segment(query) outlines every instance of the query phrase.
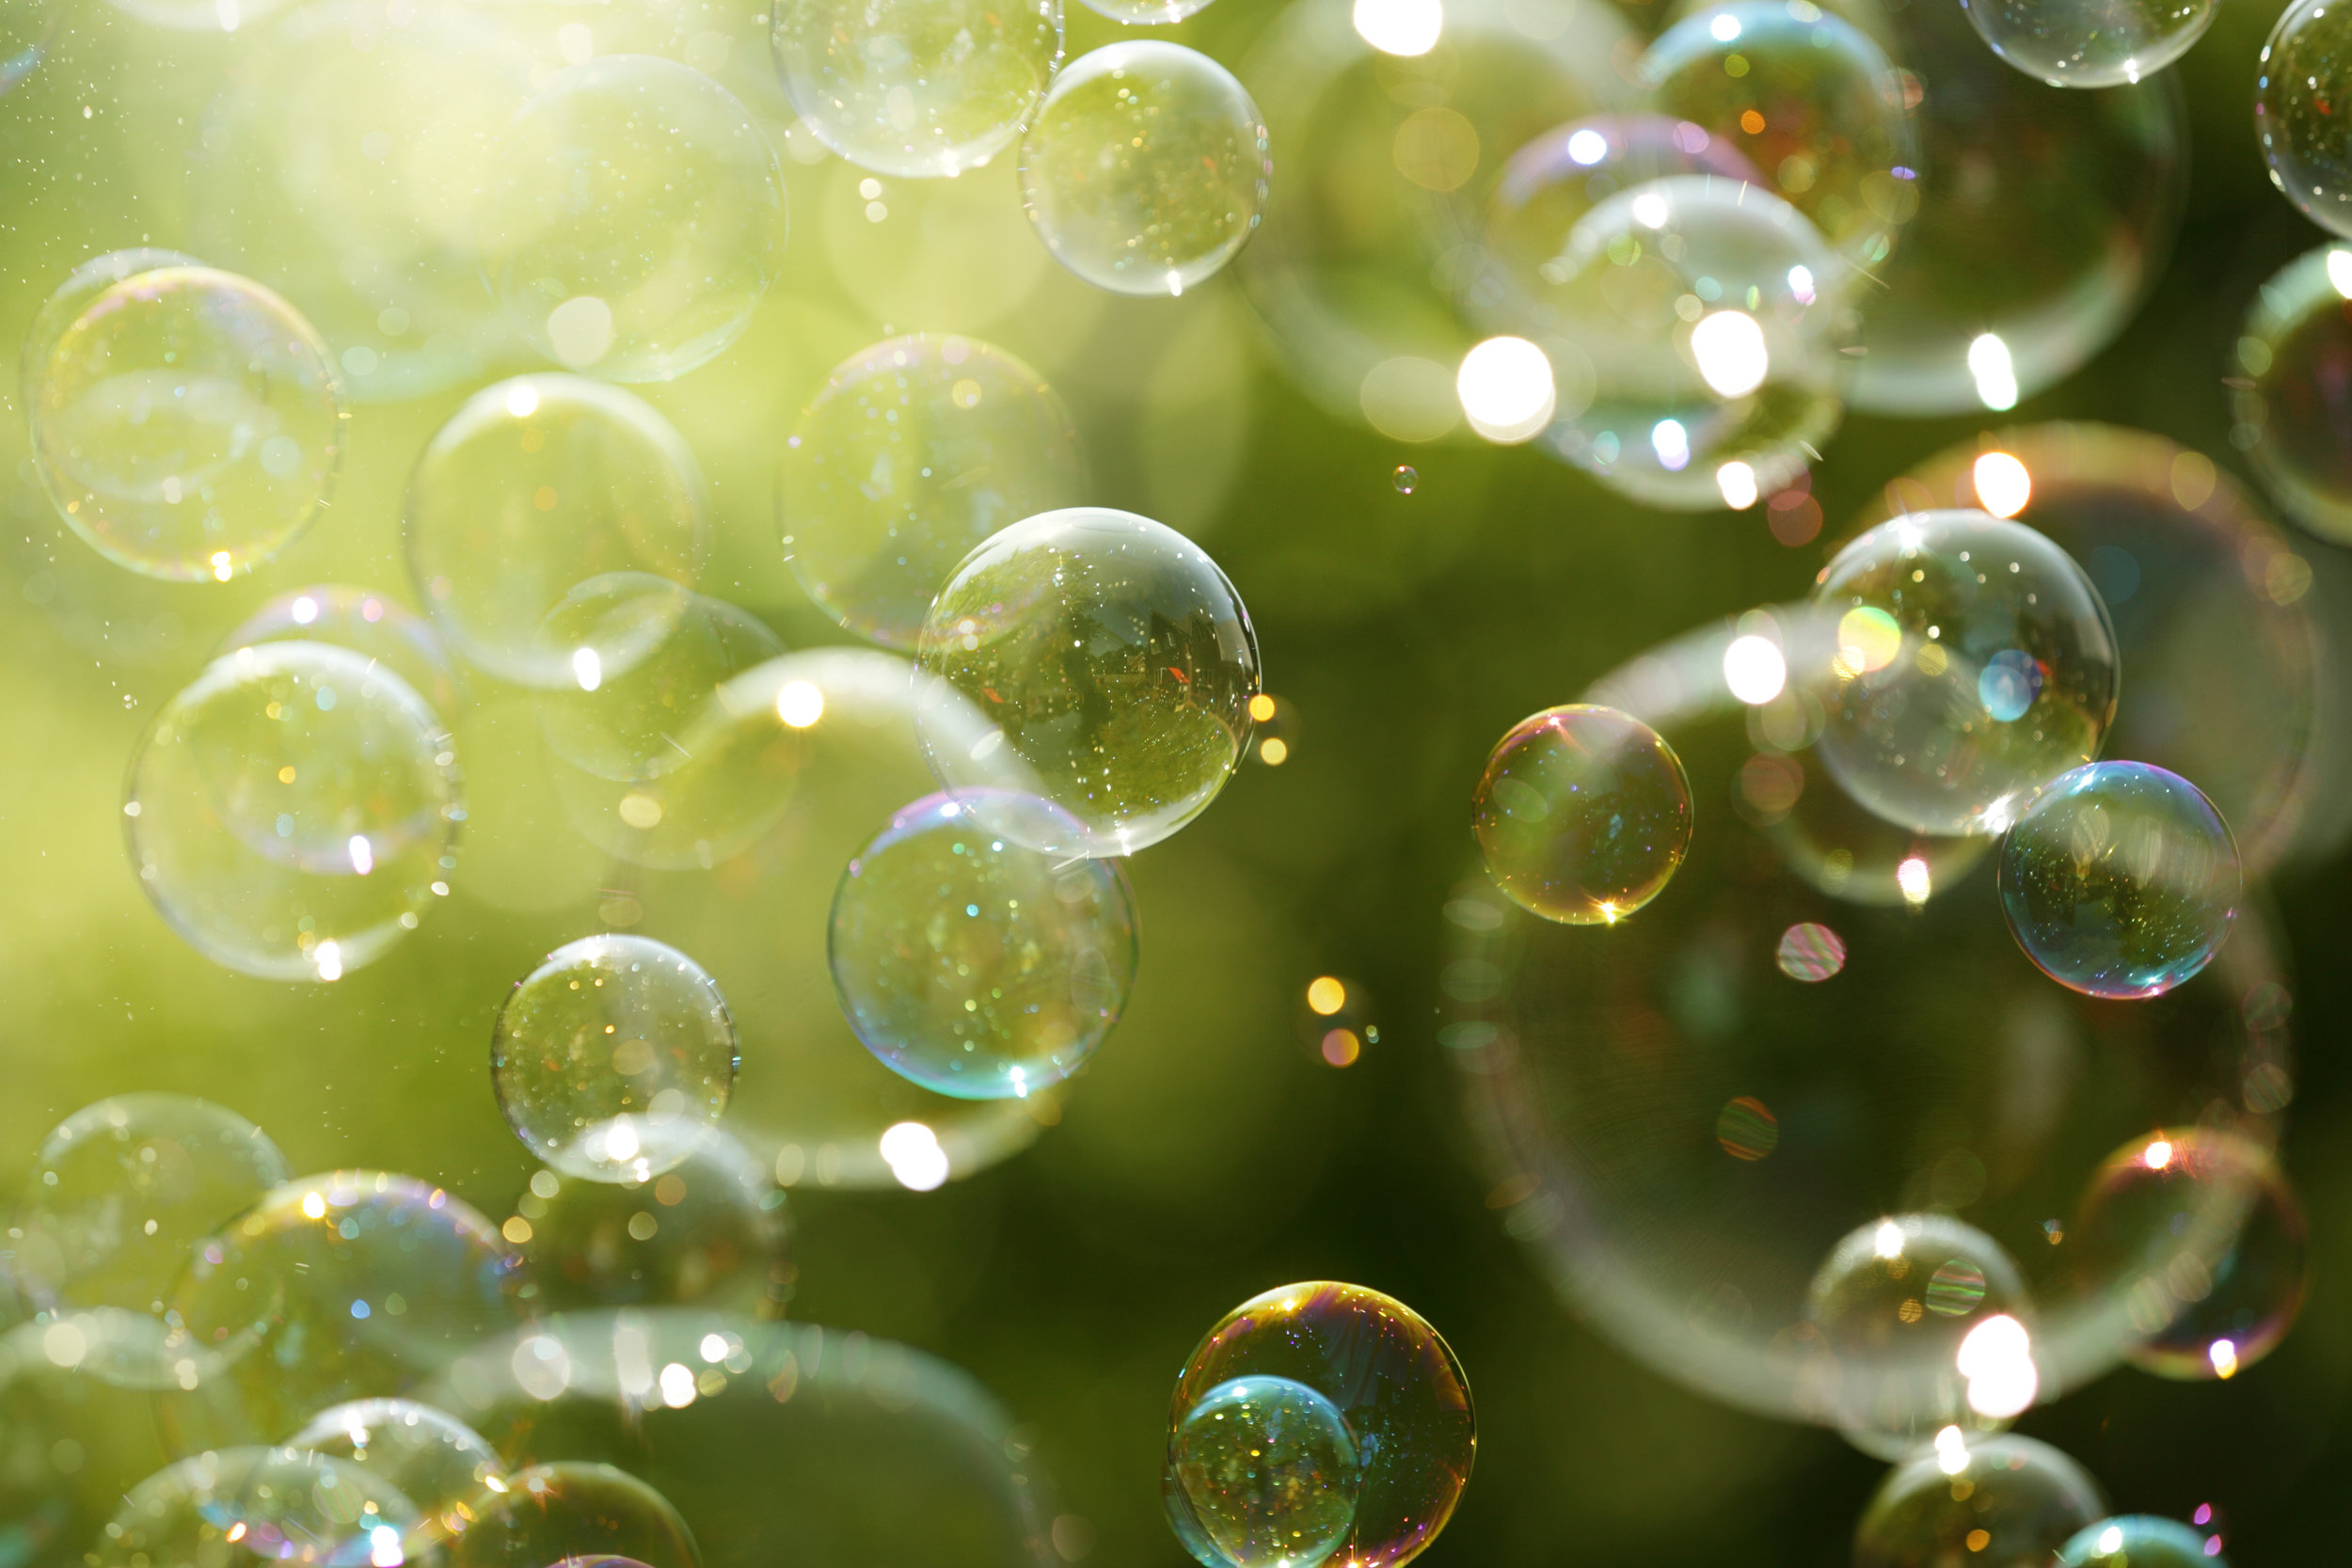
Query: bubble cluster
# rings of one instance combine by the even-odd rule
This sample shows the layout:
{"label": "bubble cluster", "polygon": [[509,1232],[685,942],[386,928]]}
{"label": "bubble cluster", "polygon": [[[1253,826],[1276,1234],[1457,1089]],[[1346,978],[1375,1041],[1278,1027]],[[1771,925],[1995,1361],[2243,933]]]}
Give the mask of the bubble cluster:
{"label": "bubble cluster", "polygon": [[1612,924],[1642,908],[1661,892],[1690,848],[1693,819],[1687,778],[1674,751],[1648,727],[1620,712],[1589,705],[1568,705],[1529,717],[1508,732],[1490,755],[1472,798],[1472,827],[1489,873],[1500,889],[1520,906],[1548,919],[1575,924]]}

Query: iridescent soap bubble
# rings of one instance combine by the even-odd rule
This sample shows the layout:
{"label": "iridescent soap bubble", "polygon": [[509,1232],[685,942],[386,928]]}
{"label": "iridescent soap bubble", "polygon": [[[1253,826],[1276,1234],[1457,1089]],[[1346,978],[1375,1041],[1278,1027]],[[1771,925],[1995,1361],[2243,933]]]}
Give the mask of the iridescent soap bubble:
{"label": "iridescent soap bubble", "polygon": [[1187,1504],[1214,1549],[1203,1559],[1204,1568],[1309,1568],[1327,1560],[1342,1545],[1353,1526],[1362,1472],[1354,1438],[1336,1406],[1314,1388],[1280,1376],[1241,1376],[1208,1390],[1183,1415],[1172,1436],[1169,1458]]}
{"label": "iridescent soap bubble", "polygon": [[29,420],[35,418],[40,384],[58,341],[89,306],[117,284],[151,271],[174,268],[201,268],[206,264],[195,256],[162,247],[137,246],[105,253],[80,263],[56,288],[35,314],[19,355],[22,404]]}
{"label": "iridescent soap bubble", "polygon": [[[429,442],[410,479],[405,515],[405,552],[421,603],[461,657],[504,679],[545,689],[576,685],[575,647],[548,645],[541,633],[548,613],[579,584],[608,573],[637,570],[692,587],[708,553],[703,479],[692,453],[674,428],[645,403],[621,388],[565,374],[517,377],[477,392]],[[631,641],[596,649],[602,665],[617,670],[641,657],[666,628],[637,626]]]}
{"label": "iridescent soap bubble", "polygon": [[405,1558],[405,1544],[423,1524],[421,1511],[382,1472],[297,1446],[273,1448],[253,1462],[234,1504],[236,1544],[265,1561],[294,1564],[299,1568],[380,1568],[388,1560]]}
{"label": "iridescent soap bubble", "polygon": [[2344,12],[2323,0],[2296,0],[2280,15],[2262,51],[2256,83],[2255,125],[2273,184],[2302,213],[2336,234],[2352,235],[2352,137],[2339,122],[2340,98],[2352,59],[2345,51],[2352,40]]}
{"label": "iridescent soap bubble", "polygon": [[875,343],[837,366],[787,440],[777,488],[777,518],[786,556],[808,597],[847,630],[890,648],[913,649],[934,594],[962,559],[990,536],[1023,518],[1078,503],[1086,487],[1086,464],[1076,433],[1061,399],[1027,365],[990,344],[963,337],[917,334]]}
{"label": "iridescent soap bubble", "polygon": [[1755,186],[1708,174],[1661,179],[1609,198],[1580,220],[1545,273],[1544,306],[1557,316],[1567,343],[1554,348],[1556,379],[1580,384],[1543,439],[1550,450],[1647,504],[1683,508],[1747,505],[1793,480],[1842,420],[1841,388],[1852,322],[1845,299],[1845,267],[1807,219],[1787,202]]}
{"label": "iridescent soap bubble", "polygon": [[852,163],[890,177],[952,176],[985,163],[1015,140],[1042,100],[1062,51],[1061,0],[1024,0],[1009,7],[983,0],[888,0],[850,12],[832,0],[783,0],[772,11],[771,47],[777,70],[791,105],[820,142]]}
{"label": "iridescent soap bubble", "polygon": [[280,641],[323,642],[352,651],[390,670],[419,694],[437,715],[454,719],[462,713],[467,698],[466,679],[426,621],[398,601],[374,590],[344,585],[322,584],[288,592],[272,598],[219,641],[215,657],[225,657],[244,647]]}
{"label": "iridescent soap bubble", "polygon": [[2227,1560],[2219,1555],[2219,1535],[2165,1517],[2138,1514],[2111,1517],[2088,1525],[2058,1549],[2057,1568],[2228,1568]]}
{"label": "iridescent soap bubble", "polygon": [[1962,0],[1962,7],[1983,40],[1996,55],[2025,73],[2056,87],[2095,88],[2137,83],[2182,57],[2210,27],[2217,11],[2216,0],[2117,0],[2086,6],[2042,5],[2031,0]]}
{"label": "iridescent soap bubble", "polygon": [[[1188,1418],[1213,1393],[1238,1380],[1283,1379],[1319,1394],[1341,1418],[1359,1463],[1353,1518],[1330,1555],[1364,1568],[1395,1568],[1421,1553],[1444,1528],[1469,1478],[1477,1444],[1468,1381],[1449,1346],[1424,1320],[1391,1296],[1361,1287],[1319,1280],[1263,1292],[1228,1314],[1194,1350],[1179,1378],[1171,1407],[1168,1462],[1171,1481],[1180,1476]],[[1163,1488],[1173,1524],[1191,1549],[1210,1528],[1182,1482]],[[1320,1535],[1338,1523],[1327,1500],[1297,1518]],[[1235,1511],[1217,1525],[1248,1539],[1247,1511]],[[1337,1460],[1327,1433],[1320,1445]]]}
{"label": "iridescent soap bubble", "polygon": [[[633,572],[606,574],[577,585],[549,612],[540,630],[541,646],[571,650],[572,683],[538,697],[535,705],[548,747],[568,763],[600,778],[626,784],[655,778],[695,763],[698,753],[687,745],[717,690],[729,679],[785,652],[782,641],[757,618],[729,603],[691,593],[664,578]],[[605,657],[613,650],[643,650],[608,667]]]}
{"label": "iridescent soap bubble", "polygon": [[2265,489],[2294,521],[2319,537],[2339,544],[2352,540],[2352,412],[2338,388],[2352,383],[2352,246],[2330,245],[2305,253],[2265,283],[2249,303],[2247,318],[2233,353],[2232,444],[2246,453]]}
{"label": "iridescent soap bubble", "polygon": [[1687,777],[1674,751],[1647,726],[1612,708],[1568,704],[1523,719],[1496,745],[1472,796],[1472,827],[1490,877],[1515,903],[1547,919],[1573,924],[1612,924],[1645,905],[1661,892],[1690,847],[1693,818]]}
{"label": "iridescent soap bubble", "polygon": [[2162,994],[2203,969],[2228,937],[2243,890],[2236,843],[2210,800],[2186,779],[2148,764],[2105,761],[2064,773],[2033,798],[2001,844],[1999,876],[2004,911],[2021,947],[2046,974],[2074,990],[2104,998],[2141,998]]}
{"label": "iridescent soap bubble", "polygon": [[507,1466],[486,1440],[451,1414],[406,1399],[368,1399],[342,1404],[317,1414],[284,1442],[285,1449],[310,1452],[336,1462],[341,1470],[377,1480],[414,1505],[418,1516],[405,1532],[406,1554],[411,1556],[464,1525],[457,1507],[469,1503],[487,1483],[503,1479]]}
{"label": "iridescent soap bubble", "polygon": [[1734,0],[1686,15],[1655,39],[1636,68],[1655,112],[1698,127],[1769,175],[1762,183],[1805,214],[1836,251],[1868,266],[1885,261],[1899,230],[1919,209],[1918,150],[1900,75],[1876,41],[1855,25],[1804,0]]}
{"label": "iridescent soap bubble", "polygon": [[1206,55],[1174,43],[1139,40],[1099,48],[1059,71],[1023,135],[1020,164],[1025,204],[1041,239],[1061,265],[1096,287],[1130,295],[1178,295],[1219,271],[1250,237],[1265,204],[1271,167],[1266,133],[1254,101],[1228,70]]}
{"label": "iridescent soap bubble", "polygon": [[1810,604],[1836,622],[1835,689],[1819,747],[1831,771],[1856,800],[1897,825],[1935,833],[1998,833],[2016,820],[2035,789],[2095,757],[2115,710],[2120,677],[2115,635],[2106,607],[2080,566],[2035,531],[1979,512],[1948,510],[1901,515],[1881,524],[1844,547],[1818,576]]}
{"label": "iridescent soap bubble", "polygon": [[448,892],[457,830],[464,817],[454,753],[439,718],[396,674],[349,650],[292,641],[245,647],[217,660],[158,712],[132,757],[123,812],[130,858],[146,894],[176,932],[214,962],[265,978],[330,981],[378,958]]}
{"label": "iridescent soap bubble", "polygon": [[[1257,639],[1237,592],[1214,561],[1184,536],[1146,517],[1104,508],[1074,508],[1033,516],[997,533],[964,560],[939,591],[925,624],[918,657],[917,724],[931,768],[950,794],[998,790],[1046,800],[1074,819],[1075,836],[1030,847],[1099,855],[1126,855],[1166,838],[1206,809],[1238,763],[1250,733],[1249,701],[1261,689]],[[981,820],[1007,832],[1048,827],[1030,813],[998,824],[981,802]],[[976,707],[992,727],[972,740],[968,715]]]}
{"label": "iridescent soap bubble", "polygon": [[222,580],[269,559],[310,526],[327,505],[340,464],[346,413],[325,346],[291,305],[249,279],[201,266],[176,266],[138,273],[105,290],[56,335],[28,409],[38,470],[54,503],[71,527],[106,558],[143,575],[175,580]]}
{"label": "iridescent soap bubble", "polygon": [[2106,1500],[2096,1481],[2072,1458],[2046,1444],[2015,1434],[1963,1436],[1957,1433],[1892,1470],[1872,1497],[1855,1530],[1855,1568],[1940,1568],[1957,1560],[1994,1568],[2042,1568],[2080,1528],[2106,1515]]}
{"label": "iridescent soap bubble", "polygon": [[969,792],[960,797],[932,796],[903,808],[848,866],[834,898],[828,949],[836,996],[854,1031],[882,1062],[924,1087],[961,1099],[1020,1098],[1078,1071],[1118,1022],[1132,987],[1137,958],[1136,912],[1125,877],[1114,863],[1041,853],[1029,843],[1075,843],[1082,832],[1065,814],[1041,800]]}
{"label": "iridescent soap bubble", "polygon": [[643,1182],[687,1160],[702,1132],[724,1112],[739,1063],[736,1028],[714,981],[686,955],[644,937],[621,934],[585,938],[556,950],[516,986],[501,1007],[493,1037],[491,1072],[501,1108],[516,1135],[537,1157],[565,1175],[610,1182]]}
{"label": "iridescent soap bubble", "polygon": [[2224,1129],[2172,1129],[2136,1138],[2109,1157],[2089,1183],[2068,1232],[2078,1290],[2120,1312],[2128,1358],[2144,1370],[2174,1380],[2226,1379],[2268,1354],[2296,1322],[2308,1287],[2307,1230],[2300,1204],[2269,1153],[2259,1144]]}
{"label": "iridescent soap bubble", "polygon": [[540,1568],[569,1560],[626,1561],[645,1568],[700,1568],[701,1558],[685,1520],[662,1495],[635,1476],[608,1464],[566,1460],[518,1470],[500,1486],[479,1493],[469,1508],[470,1521],[445,1547],[451,1568]]}
{"label": "iridescent soap bubble", "polygon": [[[186,1333],[165,1320],[167,1304],[195,1245],[293,1176],[283,1156],[263,1132],[220,1105],[177,1094],[137,1093],[99,1101],[69,1117],[45,1138],[0,1257],[29,1299],[48,1313],[72,1318],[94,1350],[76,1366],[105,1381],[150,1388],[180,1386],[182,1361],[196,1365],[197,1350]],[[96,1313],[103,1322],[82,1327],[84,1313]]]}
{"label": "iridescent soap bubble", "polygon": [[775,154],[744,106],[718,82],[684,65],[649,55],[612,55],[571,66],[548,80],[516,115],[498,150],[482,240],[484,271],[516,327],[533,346],[565,367],[628,382],[669,381],[715,357],[738,339],[778,272],[786,228],[784,181]]}

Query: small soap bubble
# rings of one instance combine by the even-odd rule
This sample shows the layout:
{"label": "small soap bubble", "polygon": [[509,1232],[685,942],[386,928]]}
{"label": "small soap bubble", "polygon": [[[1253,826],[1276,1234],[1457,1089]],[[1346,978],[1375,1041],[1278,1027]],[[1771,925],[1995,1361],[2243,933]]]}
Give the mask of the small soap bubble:
{"label": "small soap bubble", "polygon": [[1203,1568],[1284,1568],[1323,1562],[1342,1545],[1353,1525],[1361,1472],[1354,1438],[1336,1406],[1314,1388],[1280,1376],[1238,1376],[1205,1392],[1178,1421],[1170,1445],[1170,1464],[1194,1518],[1215,1549]]}
{"label": "small soap bubble", "polygon": [[2137,84],[2182,57],[2210,27],[2217,9],[2216,0],[2106,0],[2097,4],[2041,4],[2034,0],[1962,0],[1962,8],[1992,51],[2026,74],[2058,87],[2096,88]]}
{"label": "small soap bubble", "polygon": [[1767,1158],[1776,1149],[1781,1135],[1778,1120],[1767,1105],[1754,1097],[1740,1096],[1726,1102],[1716,1120],[1716,1139],[1725,1152],[1737,1160],[1752,1163]]}
{"label": "small soap bubble", "polygon": [[[1137,956],[1136,913],[1125,878],[1115,862],[1044,854],[1026,846],[1031,842],[1073,842],[1081,830],[1044,801],[972,794],[932,797],[904,808],[850,864],[834,895],[828,945],[835,993],[854,1032],[885,1066],[927,1088],[961,1099],[1017,1099],[1067,1078],[1086,1062],[1119,1021],[1133,983]],[[1029,815],[1064,818],[1023,827]]]}
{"label": "small soap bubble", "polygon": [[1783,974],[1801,982],[1817,983],[1833,977],[1843,970],[1846,955],[1845,944],[1836,931],[1823,924],[1808,922],[1791,926],[1783,932],[1775,951],[1775,965]]}
{"label": "small soap bubble", "polygon": [[1938,1568],[1953,1562],[1984,1563],[1990,1568],[2023,1568],[2045,1563],[2081,1529],[2106,1514],[2106,1499],[2095,1481],[2069,1456],[2046,1444],[2014,1434],[1971,1435],[1950,1429],[1937,1434],[1931,1449],[1906,1459],[1889,1473],[1868,1503],[1854,1532],[1855,1568]]}
{"label": "small soap bubble", "polygon": [[1218,272],[1250,237],[1264,209],[1271,168],[1266,131],[1255,103],[1229,71],[1204,55],[1171,42],[1119,42],[1092,52],[1061,70],[1022,138],[1020,173],[1028,215],[1047,248],[1073,274],[1100,288],[1130,295],[1179,295]]}
{"label": "small soap bubble", "polygon": [[714,981],[690,958],[660,942],[631,935],[599,935],[566,944],[516,983],[501,1010],[492,1040],[492,1075],[501,1107],[523,1145],[563,1175],[612,1183],[641,1182],[675,1168],[689,1158],[702,1133],[725,1109],[739,1064],[736,1028]]}
{"label": "small soap bubble", "polygon": [[2056,1560],[2058,1568],[2228,1568],[2227,1560],[2220,1555],[2218,1533],[2170,1519],[2153,1515],[2125,1515],[2101,1520],[2085,1527],[2059,1548]]}
{"label": "small soap bubble", "polygon": [[[548,1568],[551,1564],[575,1562],[588,1568],[701,1568],[701,1558],[686,1522],[667,1499],[649,1483],[608,1464],[573,1461],[533,1465],[478,1494],[467,1508],[471,1521],[444,1549],[451,1568]],[[661,1369],[659,1402],[680,1406],[694,1398],[693,1376],[680,1363]]]}
{"label": "small soap bubble", "polygon": [[1666,742],[1646,725],[1614,709],[1569,704],[1521,720],[1495,747],[1472,797],[1472,826],[1490,876],[1501,890],[1533,914],[1568,924],[1612,924],[1642,908],[1661,892],[1689,850],[1692,832],[1692,801],[1683,766]]}
{"label": "small soap bubble", "polygon": [[1418,485],[1420,477],[1417,469],[1409,465],[1399,465],[1391,474],[1391,484],[1398,494],[1409,496],[1414,493]]}
{"label": "small soap bubble", "polygon": [[2145,998],[2167,992],[2205,968],[2229,936],[2244,880],[2234,839],[2210,800],[2186,779],[2141,762],[2105,762],[2087,765],[2060,776],[2033,799],[2002,843],[1998,865],[2003,910],[2022,949],[2046,974],[2070,989],[2102,998]]}

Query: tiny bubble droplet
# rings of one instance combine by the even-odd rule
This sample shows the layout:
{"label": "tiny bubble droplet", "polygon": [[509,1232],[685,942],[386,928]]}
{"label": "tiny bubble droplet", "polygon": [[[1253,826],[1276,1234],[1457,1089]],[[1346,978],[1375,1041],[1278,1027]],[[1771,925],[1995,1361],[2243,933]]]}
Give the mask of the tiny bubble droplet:
{"label": "tiny bubble droplet", "polygon": [[1402,495],[1411,495],[1418,484],[1419,477],[1417,469],[1410,466],[1399,466],[1393,472],[1392,483],[1397,492]]}

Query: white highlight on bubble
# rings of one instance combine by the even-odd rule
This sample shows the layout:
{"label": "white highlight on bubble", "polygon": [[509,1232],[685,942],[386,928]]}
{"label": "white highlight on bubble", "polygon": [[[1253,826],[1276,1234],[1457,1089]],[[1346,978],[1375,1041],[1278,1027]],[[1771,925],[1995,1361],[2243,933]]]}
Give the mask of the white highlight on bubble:
{"label": "white highlight on bubble", "polygon": [[2022,1413],[2033,1403],[2039,1388],[2039,1375],[2032,1357],[2030,1338],[2025,1326],[2014,1317],[2000,1313],[1978,1324],[1962,1341],[1956,1356],[1956,1369],[1967,1382],[1967,1402],[1972,1411],[1988,1418],[2005,1419]]}
{"label": "white highlight on bubble", "polygon": [[400,1568],[406,1562],[399,1529],[389,1525],[377,1525],[368,1532],[371,1568]]}
{"label": "white highlight on bubble", "polygon": [[595,55],[595,44],[592,31],[587,25],[574,22],[559,27],[556,36],[558,51],[567,65],[582,65]]}
{"label": "white highlight on bubble", "polygon": [[1741,31],[1740,24],[1737,18],[1728,14],[1723,14],[1714,18],[1709,26],[1709,34],[1716,41],[1728,43],[1740,39]]}
{"label": "white highlight on bubble", "polygon": [[2000,412],[2014,407],[2020,396],[2009,346],[1997,334],[1986,333],[1973,340],[1967,351],[1966,365],[1975,383],[1979,402],[1987,408]]}
{"label": "white highlight on bubble", "polygon": [[623,1116],[614,1118],[605,1131],[603,1139],[606,1157],[612,1162],[625,1164],[636,1159],[642,1148],[641,1139],[630,1117]]}
{"label": "white highlight on bubble", "polygon": [[1770,371],[1770,356],[1761,327],[1753,317],[1740,310],[1720,310],[1703,317],[1692,330],[1692,351],[1701,374],[1708,386],[1723,398],[1748,396],[1763,384]]}
{"label": "white highlight on bubble", "polygon": [[673,1409],[683,1409],[693,1402],[697,1393],[695,1377],[691,1370],[681,1363],[671,1363],[663,1367],[659,1376],[659,1386],[663,1404]]}
{"label": "white highlight on bubble", "polygon": [[881,1135],[878,1148],[898,1181],[908,1189],[925,1193],[942,1186],[950,1173],[948,1160],[931,1129],[921,1122],[896,1123]]}
{"label": "white highlight on bubble", "polygon": [[2095,1549],[2102,1555],[2110,1555],[2122,1550],[2123,1543],[2123,1534],[2120,1527],[2110,1525],[2101,1531]]}
{"label": "white highlight on bubble", "polygon": [[1786,664],[1782,650],[1765,636],[1750,634],[1736,638],[1725,650],[1722,666],[1725,683],[1734,697],[1747,705],[1762,705],[1779,695],[1786,686]]}
{"label": "white highlight on bubble", "polygon": [[1720,466],[1716,475],[1718,488],[1726,506],[1735,511],[1743,511],[1754,506],[1759,498],[1760,492],[1754,467],[1745,462],[1735,460]]}
{"label": "white highlight on bubble", "polygon": [[320,612],[318,602],[308,594],[295,598],[291,608],[291,617],[296,625],[308,626],[316,621]]}
{"label": "white highlight on bubble", "polygon": [[1648,229],[1655,230],[1662,228],[1671,214],[1671,208],[1663,197],[1653,192],[1638,194],[1631,201],[1630,212],[1636,222]]}
{"label": "white highlight on bubble", "polygon": [[2326,273],[2331,285],[2342,298],[2352,299],[2352,251],[2330,249],[2326,260]]}
{"label": "white highlight on bubble", "polygon": [[1443,28],[1442,0],[1355,0],[1352,15],[1354,28],[1362,40],[1382,53],[1404,58],[1426,55],[1438,42]]}
{"label": "white highlight on bubble", "polygon": [[371,874],[374,864],[372,848],[368,839],[363,835],[355,835],[350,836],[347,846],[347,853],[354,871],[357,875],[365,876]]}
{"label": "white highlight on bubble", "polygon": [[1818,297],[1817,282],[1810,269],[1801,264],[1790,267],[1787,277],[1791,294],[1800,305],[1812,305]]}
{"label": "white highlight on bubble", "polygon": [[1523,338],[1499,337],[1479,343],[1466,354],[1456,375],[1456,395],[1468,422],[1481,436],[1499,444],[1516,444],[1533,438],[1549,423],[1556,407],[1556,392],[1550,363],[1540,348]]}
{"label": "white highlight on bubble", "polygon": [[561,362],[571,369],[582,369],[599,362],[611,351],[616,337],[611,306],[597,296],[582,294],[567,300],[551,310],[545,321],[551,353]]}
{"label": "white highlight on bubble", "polygon": [[1972,467],[1972,480],[1982,508],[1998,518],[2012,518],[2022,512],[2030,499],[2032,485],[2030,473],[2021,460],[2007,452],[1995,451],[1982,453]]}
{"label": "white highlight on bubble", "polygon": [[311,957],[320,981],[332,982],[340,979],[344,972],[339,943],[331,941],[318,942]]}
{"label": "white highlight on bubble", "polygon": [[2174,1146],[2168,1140],[2159,1137],[2147,1145],[2143,1152],[2143,1161],[2147,1168],[2153,1170],[2163,1170],[2169,1164],[2174,1151]]}
{"label": "white highlight on bubble", "polygon": [[1581,166],[1589,166],[1599,162],[1608,152],[1608,140],[1602,134],[1588,127],[1577,131],[1570,135],[1566,145],[1566,150],[1571,161]]}
{"label": "white highlight on bubble", "polygon": [[1874,1254],[1878,1259],[1889,1260],[1902,1257],[1905,1242],[1904,1233],[1900,1226],[1892,1219],[1883,1220],[1873,1234]]}
{"label": "white highlight on bubble", "polygon": [[1939,1468],[1948,1476],[1957,1476],[1968,1467],[1969,1457],[1964,1435],[1957,1425],[1948,1425],[1936,1432],[1934,1444]]}
{"label": "white highlight on bubble", "polygon": [[528,382],[517,381],[509,387],[505,400],[505,408],[510,416],[517,419],[530,417],[539,407],[539,398],[534,388]]}
{"label": "white highlight on bubble", "polygon": [[1661,467],[1670,471],[1679,471],[1688,466],[1691,454],[1686,429],[1677,421],[1666,419],[1654,426],[1650,433],[1650,444]]}
{"label": "white highlight on bubble", "polygon": [[571,664],[575,681],[582,692],[593,692],[600,688],[602,675],[600,657],[594,648],[581,647],[575,650],[572,656]]}
{"label": "white highlight on bubble", "polygon": [[1896,879],[1899,891],[1907,904],[1915,907],[1924,905],[1931,895],[1932,888],[1931,868],[1924,858],[1915,855],[1900,861],[1896,869]]}
{"label": "white highlight on bubble", "polygon": [[2208,1359],[2217,1376],[2224,1380],[2231,1378],[2238,1369],[2239,1364],[2233,1341],[2227,1338],[2217,1338],[2208,1346]]}
{"label": "white highlight on bubble", "polygon": [[822,690],[811,681],[796,680],[785,684],[777,692],[776,708],[780,721],[790,728],[804,729],[818,722],[825,709]]}

